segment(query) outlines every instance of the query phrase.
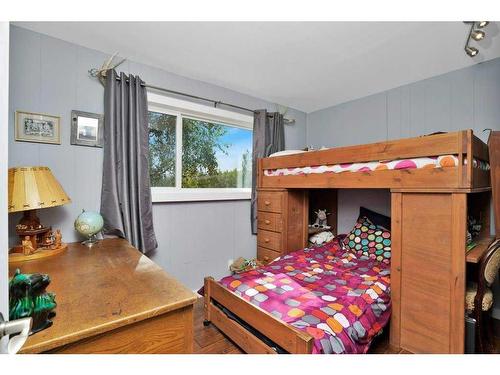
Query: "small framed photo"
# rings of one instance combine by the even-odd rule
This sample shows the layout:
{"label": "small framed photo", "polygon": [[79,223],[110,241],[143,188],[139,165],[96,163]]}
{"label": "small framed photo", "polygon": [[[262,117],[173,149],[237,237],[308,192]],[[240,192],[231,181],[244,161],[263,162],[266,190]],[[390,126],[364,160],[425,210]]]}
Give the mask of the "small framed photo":
{"label": "small framed photo", "polygon": [[15,130],[15,140],[18,141],[43,143],[56,144],[61,144],[60,137],[60,117],[44,114],[19,111],[16,111]]}
{"label": "small framed photo", "polygon": [[103,115],[80,111],[73,110],[71,114],[71,144],[76,145],[94,147],[103,147]]}

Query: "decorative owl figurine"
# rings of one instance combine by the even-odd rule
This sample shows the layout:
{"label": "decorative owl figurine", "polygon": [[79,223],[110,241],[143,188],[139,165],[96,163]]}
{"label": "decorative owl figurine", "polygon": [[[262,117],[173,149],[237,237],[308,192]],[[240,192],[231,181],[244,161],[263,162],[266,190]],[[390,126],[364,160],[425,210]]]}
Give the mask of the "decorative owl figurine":
{"label": "decorative owl figurine", "polygon": [[54,310],[57,305],[55,301],[55,294],[46,291],[47,286],[50,284],[50,277],[45,274],[22,274],[18,268],[9,283],[9,316],[10,320],[20,319],[21,318],[32,317],[33,321],[31,334],[38,332],[46,328],[50,327],[53,323],[50,319],[55,316]]}

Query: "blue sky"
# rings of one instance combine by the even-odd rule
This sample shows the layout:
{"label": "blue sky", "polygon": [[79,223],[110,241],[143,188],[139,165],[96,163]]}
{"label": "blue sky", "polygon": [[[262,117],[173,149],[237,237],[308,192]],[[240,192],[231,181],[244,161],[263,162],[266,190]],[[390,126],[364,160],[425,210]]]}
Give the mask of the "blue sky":
{"label": "blue sky", "polygon": [[251,130],[232,127],[226,127],[227,133],[221,139],[223,144],[229,144],[228,155],[224,155],[220,150],[216,154],[219,164],[220,171],[231,170],[235,168],[240,169],[241,167],[241,155],[247,150],[252,151],[252,132]]}

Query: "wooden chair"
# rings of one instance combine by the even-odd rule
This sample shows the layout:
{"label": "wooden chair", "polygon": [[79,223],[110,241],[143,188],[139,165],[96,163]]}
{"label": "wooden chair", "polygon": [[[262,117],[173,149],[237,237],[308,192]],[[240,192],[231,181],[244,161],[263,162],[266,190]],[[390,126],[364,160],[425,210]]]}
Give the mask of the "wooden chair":
{"label": "wooden chair", "polygon": [[492,333],[493,329],[490,311],[493,304],[493,295],[491,287],[499,271],[500,265],[500,239],[496,239],[490,246],[480,264],[477,282],[469,284],[466,291],[466,299],[465,303],[467,311],[476,321],[476,351],[479,353],[491,353],[495,352]]}

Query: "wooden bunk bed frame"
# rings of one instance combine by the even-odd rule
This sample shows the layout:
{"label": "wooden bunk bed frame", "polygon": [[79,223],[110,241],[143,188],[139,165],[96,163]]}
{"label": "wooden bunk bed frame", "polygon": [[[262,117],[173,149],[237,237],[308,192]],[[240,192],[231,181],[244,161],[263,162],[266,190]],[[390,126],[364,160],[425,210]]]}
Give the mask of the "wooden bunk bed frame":
{"label": "wooden bunk bed frame", "polygon": [[[469,130],[348,147],[342,147],[258,160],[257,185],[260,190],[299,191],[313,189],[361,188],[382,188],[391,190],[393,245],[391,288],[393,307],[390,332],[390,344],[395,349],[404,349],[411,352],[464,353],[465,240],[468,193],[490,193],[490,172],[473,167],[473,158],[489,162],[488,147]],[[311,353],[314,339],[308,334],[280,320],[235,294],[212,278],[207,276],[204,283],[205,311],[205,324],[213,323],[247,353],[276,353],[272,346],[267,344],[250,331],[224,313],[223,307],[264,336],[289,353]],[[428,339],[424,336],[433,332],[415,333],[425,322],[419,320],[414,311],[407,313],[411,308],[410,296],[420,302],[418,293],[409,286],[414,275],[410,272],[402,273],[401,267],[409,269],[418,257],[413,246],[407,243],[412,236],[405,234],[403,225],[412,224],[421,219],[423,227],[439,226],[440,222],[449,219],[450,225],[440,232],[430,233],[430,237],[445,237],[449,243],[444,245],[442,255],[438,250],[436,257],[439,266],[446,269],[436,285],[449,283],[449,287],[435,293],[431,298],[443,298],[441,305],[446,313],[436,313],[424,310],[417,312],[427,319],[434,319],[438,324],[447,326],[445,331],[436,333],[437,337]],[[456,154],[460,163],[455,167],[425,169],[393,170],[276,176],[265,176],[264,170],[273,169],[412,158]],[[419,206],[424,211],[433,209],[433,203],[440,213],[430,212],[428,218],[420,219]],[[432,278],[432,273],[424,267],[421,271],[424,276]],[[400,294],[403,288],[407,288],[406,299]],[[489,217],[489,200],[484,212]],[[402,253],[408,254],[402,260]]]}
{"label": "wooden bunk bed frame", "polygon": [[[262,188],[375,188],[395,189],[399,188],[403,189],[444,190],[469,190],[489,187],[489,172],[472,167],[474,158],[485,161],[489,161],[487,145],[474,135],[471,129],[456,132],[417,137],[370,144],[342,147],[276,157],[260,159],[258,165],[258,186]],[[459,160],[458,167],[424,169],[385,170],[364,172],[353,172],[313,174],[280,176],[265,176],[263,171],[273,169],[352,163],[425,157],[444,155],[456,155]]]}

